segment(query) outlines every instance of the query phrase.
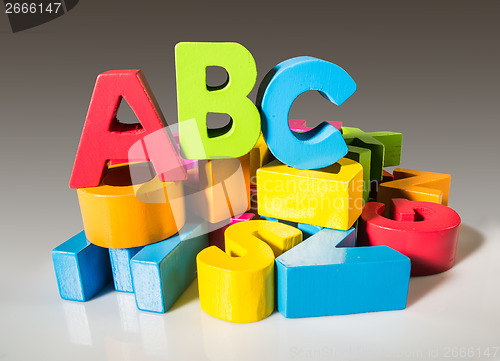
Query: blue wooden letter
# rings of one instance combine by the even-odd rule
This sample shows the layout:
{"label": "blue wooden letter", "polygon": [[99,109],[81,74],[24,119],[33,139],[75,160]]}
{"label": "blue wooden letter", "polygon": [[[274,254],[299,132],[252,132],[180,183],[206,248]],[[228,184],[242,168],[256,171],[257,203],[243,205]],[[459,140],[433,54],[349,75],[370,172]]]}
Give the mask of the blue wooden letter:
{"label": "blue wooden letter", "polygon": [[104,288],[111,279],[111,273],[110,262],[107,249],[92,244],[86,239],[84,231],[82,231],[57,247],[52,252],[53,262],[61,298],[68,300],[79,301],[87,301]]}
{"label": "blue wooden letter", "polygon": [[116,291],[127,292],[134,292],[131,273],[130,264],[130,260],[144,247],[137,247],[118,249],[109,249],[109,253],[113,275],[114,285]]}
{"label": "blue wooden letter", "polygon": [[347,154],[347,146],[339,130],[329,123],[324,122],[312,130],[302,133],[292,132],[289,126],[288,119],[289,111],[294,100],[305,91],[316,90],[324,97],[337,105],[344,103],[356,90],[356,84],[350,76],[340,67],[332,63],[312,57],[303,56],[290,59],[279,64],[268,73],[260,85],[257,97],[257,106],[261,114],[262,130],[266,142],[270,150],[277,159],[291,167],[302,169],[316,169],[326,167],[336,162]]}
{"label": "blue wooden letter", "polygon": [[132,258],[131,263],[132,276],[137,305],[140,310],[162,313],[166,312],[196,277],[196,255],[204,248],[208,246],[208,230],[206,224],[186,224],[178,234],[158,243],[146,246]]}
{"label": "blue wooden letter", "polygon": [[355,232],[353,228],[347,231],[340,231],[325,228],[277,258],[277,299],[278,311],[288,318],[309,317],[404,309],[406,304],[410,273],[410,259],[389,247],[354,247],[355,239]]}

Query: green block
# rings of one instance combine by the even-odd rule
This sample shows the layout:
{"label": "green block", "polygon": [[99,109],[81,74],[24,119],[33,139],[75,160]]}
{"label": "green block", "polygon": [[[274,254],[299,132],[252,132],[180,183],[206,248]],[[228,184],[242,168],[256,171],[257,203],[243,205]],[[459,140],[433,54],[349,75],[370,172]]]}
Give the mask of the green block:
{"label": "green block", "polygon": [[402,140],[403,137],[402,133],[384,131],[379,132],[371,132],[365,134],[368,134],[378,141],[384,144],[385,149],[384,162],[384,167],[397,166],[401,164]]}
{"label": "green block", "polygon": [[402,144],[402,134],[400,133],[384,131],[378,132],[365,132],[358,128],[342,127],[343,136],[346,144],[362,148],[369,149],[371,152],[371,156],[370,179],[379,181],[382,180],[383,174],[383,168],[387,166],[395,166],[400,164]]}
{"label": "green block", "polygon": [[359,147],[350,145],[348,145],[348,152],[345,157],[360,163],[363,168],[363,199],[365,203],[367,203],[370,190],[370,179],[371,157],[371,150],[369,149]]}

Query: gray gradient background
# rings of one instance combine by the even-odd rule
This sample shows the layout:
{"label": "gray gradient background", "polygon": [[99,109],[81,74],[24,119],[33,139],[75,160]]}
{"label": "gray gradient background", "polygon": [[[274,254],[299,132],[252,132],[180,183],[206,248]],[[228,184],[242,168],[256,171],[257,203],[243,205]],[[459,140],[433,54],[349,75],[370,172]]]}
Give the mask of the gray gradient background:
{"label": "gray gradient background", "polygon": [[[500,294],[498,290],[500,239],[498,209],[499,149],[500,1],[288,1],[282,7],[270,1],[235,2],[99,1],[83,1],[65,16],[33,29],[12,35],[5,15],[0,13],[0,91],[2,184],[0,275],[0,360],[43,359],[159,359],[331,359],[334,355],[340,359],[434,359],[445,356],[446,347],[500,346]],[[342,120],[346,126],[360,127],[366,131],[389,130],[404,133],[402,167],[452,174],[450,204],[464,219],[456,267],[445,274],[412,280],[407,311],[301,320],[286,320],[278,314],[253,325],[234,325],[213,319],[200,311],[194,283],[167,315],[152,315],[134,310],[133,296],[109,292],[84,305],[59,300],[49,251],[82,228],[76,193],[67,185],[94,82],[98,73],[111,69],[142,68],[170,124],[176,121],[174,46],[179,41],[237,41],[249,49],[257,62],[258,83],[275,64],[294,56],[309,55],[331,61],[344,68],[358,84],[358,91],[340,108],[313,93],[304,94],[292,105],[291,118],[304,118],[315,124],[322,120]]]}

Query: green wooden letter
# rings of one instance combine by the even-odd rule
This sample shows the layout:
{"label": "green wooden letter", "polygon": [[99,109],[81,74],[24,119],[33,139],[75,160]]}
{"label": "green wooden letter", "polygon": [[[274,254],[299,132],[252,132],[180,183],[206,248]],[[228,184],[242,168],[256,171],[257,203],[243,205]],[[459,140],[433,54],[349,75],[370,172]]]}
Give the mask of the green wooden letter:
{"label": "green wooden letter", "polygon": [[[188,159],[200,159],[236,158],[244,155],[250,151],[256,143],[260,134],[260,115],[255,105],[247,96],[255,85],[257,74],[255,62],[250,52],[240,44],[234,43],[211,43],[181,42],[176,45],[175,50],[178,108],[179,138],[183,156]],[[228,81],[220,87],[212,88],[208,87],[206,81],[206,68],[210,66],[218,66],[224,68],[228,74]],[[225,129],[219,130],[218,134],[210,133],[207,128],[207,113],[225,113],[231,117],[232,123]]]}

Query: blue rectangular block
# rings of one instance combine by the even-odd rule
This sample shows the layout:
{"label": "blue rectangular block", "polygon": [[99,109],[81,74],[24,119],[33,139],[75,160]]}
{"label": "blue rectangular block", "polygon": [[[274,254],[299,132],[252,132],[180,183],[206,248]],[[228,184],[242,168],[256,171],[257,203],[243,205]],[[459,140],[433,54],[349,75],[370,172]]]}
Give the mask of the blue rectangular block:
{"label": "blue rectangular block", "polygon": [[261,216],[261,218],[270,221],[276,222],[280,222],[297,228],[302,231],[303,235],[303,240],[305,240],[318,232],[324,228],[325,227],[311,225],[284,220],[273,218],[271,217]]}
{"label": "blue rectangular block", "polygon": [[144,247],[136,247],[120,249],[109,249],[109,253],[111,264],[112,271],[115,290],[123,292],[134,292],[130,264],[130,260]]}
{"label": "blue rectangular block", "polygon": [[288,318],[309,317],[404,309],[406,304],[410,273],[410,259],[389,247],[352,247],[355,243],[355,229],[346,231],[323,229],[276,259],[277,273],[277,303],[278,311]]}
{"label": "blue rectangular block", "polygon": [[196,256],[203,249],[208,246],[208,229],[206,224],[186,224],[178,234],[158,243],[146,246],[132,258],[130,264],[137,305],[140,310],[163,313],[167,311],[196,277]]}
{"label": "blue rectangular block", "polygon": [[87,301],[104,288],[111,279],[111,271],[110,262],[107,249],[92,244],[86,239],[84,231],[82,231],[57,247],[52,252],[53,262],[61,298],[68,300],[81,301]]}

